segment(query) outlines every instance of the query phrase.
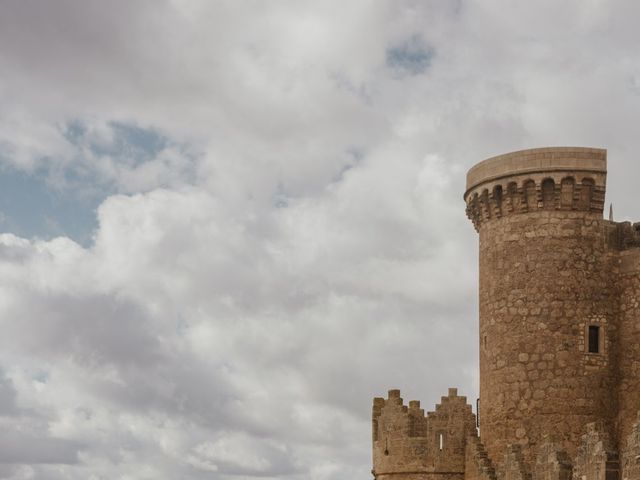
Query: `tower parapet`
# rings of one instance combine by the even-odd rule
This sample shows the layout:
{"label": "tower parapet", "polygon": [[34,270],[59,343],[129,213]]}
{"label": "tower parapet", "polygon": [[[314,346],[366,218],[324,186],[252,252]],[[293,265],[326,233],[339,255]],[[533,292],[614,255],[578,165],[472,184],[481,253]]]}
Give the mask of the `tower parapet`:
{"label": "tower parapet", "polygon": [[477,231],[482,223],[507,216],[544,210],[549,211],[557,210],[566,211],[593,212],[601,215],[603,211],[606,185],[606,150],[590,148],[570,147],[556,147],[524,150],[490,158],[478,164],[470,169],[467,176],[467,187],[464,197],[467,207],[467,214]]}

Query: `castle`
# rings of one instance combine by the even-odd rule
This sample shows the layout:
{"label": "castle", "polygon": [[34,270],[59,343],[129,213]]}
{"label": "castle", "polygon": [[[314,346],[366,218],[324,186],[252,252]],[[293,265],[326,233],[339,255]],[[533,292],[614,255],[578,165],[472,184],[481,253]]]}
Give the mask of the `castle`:
{"label": "castle", "polygon": [[375,480],[640,480],[640,233],[640,225],[603,219],[606,180],[606,149],[561,147],[525,150],[490,158],[474,166],[467,174],[466,212],[479,235],[479,304],[480,400],[477,420],[465,398],[454,389],[427,415],[416,400],[405,406],[398,390],[390,390],[387,399],[375,398],[373,405],[373,473]]}

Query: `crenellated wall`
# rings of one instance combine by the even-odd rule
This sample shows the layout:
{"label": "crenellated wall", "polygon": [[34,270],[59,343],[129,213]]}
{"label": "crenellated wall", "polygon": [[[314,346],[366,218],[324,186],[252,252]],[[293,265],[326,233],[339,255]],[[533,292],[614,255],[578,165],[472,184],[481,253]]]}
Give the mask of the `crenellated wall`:
{"label": "crenellated wall", "polygon": [[408,406],[404,405],[399,390],[390,390],[387,399],[379,398],[374,399],[372,420],[373,434],[373,474],[376,479],[385,480],[392,478],[397,480],[446,479],[463,479],[465,470],[465,450],[467,437],[475,432],[475,417],[466,401],[466,397],[458,396],[456,389],[450,389],[448,396],[442,398],[434,411],[425,414],[418,401],[411,401]]}
{"label": "crenellated wall", "polygon": [[606,180],[606,150],[571,147],[559,147],[528,150],[506,154],[483,161],[471,169],[467,176],[467,189],[464,195],[467,206],[467,215],[478,231],[482,223],[504,217],[541,211],[561,211],[592,212],[602,217],[604,203]]}

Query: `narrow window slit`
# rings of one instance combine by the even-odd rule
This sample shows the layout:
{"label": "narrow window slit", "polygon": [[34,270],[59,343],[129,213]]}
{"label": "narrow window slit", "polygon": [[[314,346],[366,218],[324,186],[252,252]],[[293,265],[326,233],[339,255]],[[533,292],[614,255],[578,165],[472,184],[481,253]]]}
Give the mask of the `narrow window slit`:
{"label": "narrow window slit", "polygon": [[590,325],[588,331],[588,353],[599,353],[600,349],[600,327],[595,325]]}

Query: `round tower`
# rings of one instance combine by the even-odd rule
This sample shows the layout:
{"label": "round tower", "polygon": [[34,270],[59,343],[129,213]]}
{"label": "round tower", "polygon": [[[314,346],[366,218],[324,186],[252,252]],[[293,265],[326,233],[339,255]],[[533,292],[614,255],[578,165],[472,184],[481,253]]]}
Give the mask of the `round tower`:
{"label": "round tower", "polygon": [[608,223],[603,218],[606,177],[606,150],[590,148],[559,147],[524,150],[494,157],[477,164],[468,172],[465,199],[468,215],[479,234],[480,262],[480,425],[481,439],[499,471],[508,445],[521,444],[525,460],[531,463],[545,434],[554,434],[573,458],[587,423],[602,420],[610,430],[614,426],[615,406],[612,341],[616,336],[615,254],[608,246]]}

